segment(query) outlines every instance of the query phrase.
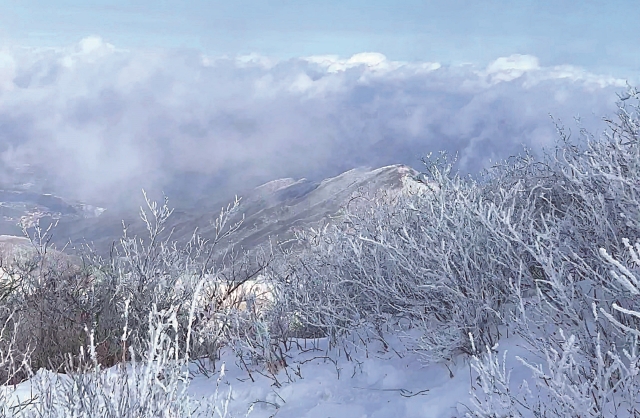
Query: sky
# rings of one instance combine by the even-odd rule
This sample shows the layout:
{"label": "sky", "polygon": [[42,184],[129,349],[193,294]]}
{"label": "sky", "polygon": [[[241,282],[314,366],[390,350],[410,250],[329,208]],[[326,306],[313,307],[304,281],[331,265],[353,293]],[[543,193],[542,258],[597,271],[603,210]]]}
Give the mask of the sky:
{"label": "sky", "polygon": [[322,0],[239,0],[229,1],[207,0],[148,0],[136,1],[110,0],[4,0],[0,6],[0,27],[3,38],[34,46],[55,46],[75,42],[88,35],[97,35],[120,47],[193,47],[214,55],[258,53],[281,58],[327,54],[348,56],[361,52],[379,52],[394,60],[487,63],[496,58],[516,53],[536,55],[546,65],[572,64],[599,71],[637,72],[640,68],[635,17],[640,15],[640,3],[627,0],[585,0],[578,3],[572,0],[435,0]]}
{"label": "sky", "polygon": [[550,1],[332,1],[146,1],[5,0],[0,3],[0,168],[5,178],[23,164],[39,167],[46,172],[53,191],[78,200],[127,201],[143,187],[175,191],[213,182],[223,195],[281,177],[321,179],[359,165],[374,166],[402,163],[421,168],[420,157],[441,150],[459,154],[462,169],[473,173],[528,146],[538,151],[553,144],[556,133],[549,114],[571,125],[576,116],[593,132],[604,129],[600,119],[615,112],[616,95],[640,78],[640,53],[633,19],[640,14],[640,3],[627,1]]}

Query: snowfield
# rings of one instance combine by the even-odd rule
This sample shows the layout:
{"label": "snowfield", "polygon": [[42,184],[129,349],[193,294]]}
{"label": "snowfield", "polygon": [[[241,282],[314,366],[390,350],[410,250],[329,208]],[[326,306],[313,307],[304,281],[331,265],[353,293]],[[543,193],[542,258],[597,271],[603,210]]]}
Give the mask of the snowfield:
{"label": "snowfield", "polygon": [[[403,350],[401,340],[392,341],[389,350],[383,350],[380,343],[370,345],[368,349],[351,352],[352,361],[347,361],[343,353],[327,349],[327,339],[298,340],[300,347],[291,351],[288,367],[272,375],[262,366],[253,366],[251,376],[240,368],[234,355],[230,352],[223,355],[224,372],[221,378],[219,372],[205,376],[194,363],[191,367],[192,378],[187,392],[194,398],[209,398],[217,394],[221,405],[228,399],[228,417],[277,418],[440,418],[463,417],[470,412],[472,384],[470,362],[461,357],[450,365],[438,364],[424,365],[416,354]],[[526,356],[527,351],[522,348],[522,341],[511,337],[503,341],[500,352],[508,351],[512,370],[513,389],[517,390],[520,380],[530,375],[528,369],[515,361],[515,354]],[[38,394],[34,380],[41,378],[52,379],[66,379],[65,375],[40,370],[34,379],[19,384],[13,388],[3,388],[14,403],[30,399]],[[116,373],[117,366],[106,371]]]}

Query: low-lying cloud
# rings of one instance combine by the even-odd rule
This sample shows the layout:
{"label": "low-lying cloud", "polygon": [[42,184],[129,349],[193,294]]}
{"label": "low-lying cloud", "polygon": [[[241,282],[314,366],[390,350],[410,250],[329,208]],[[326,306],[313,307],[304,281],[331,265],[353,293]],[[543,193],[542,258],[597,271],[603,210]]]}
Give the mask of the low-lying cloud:
{"label": "low-lying cloud", "polygon": [[176,190],[196,198],[204,183],[213,182],[222,196],[279,177],[323,178],[359,165],[376,166],[400,162],[420,168],[420,158],[432,151],[458,152],[462,169],[473,173],[494,161],[519,152],[523,144],[537,151],[557,139],[549,113],[573,127],[573,117],[578,115],[593,133],[603,129],[600,118],[615,111],[616,93],[625,89],[625,80],[593,74],[572,66],[544,67],[534,56],[520,55],[498,58],[487,67],[447,66],[432,62],[410,63],[390,61],[380,54],[366,53],[343,59],[329,55],[277,61],[262,56],[210,57],[193,50],[121,50],[93,36],[67,48],[31,49],[12,47],[0,49],[0,159],[5,177],[25,163],[45,171],[50,189],[69,197],[104,204],[138,199],[140,188]]}

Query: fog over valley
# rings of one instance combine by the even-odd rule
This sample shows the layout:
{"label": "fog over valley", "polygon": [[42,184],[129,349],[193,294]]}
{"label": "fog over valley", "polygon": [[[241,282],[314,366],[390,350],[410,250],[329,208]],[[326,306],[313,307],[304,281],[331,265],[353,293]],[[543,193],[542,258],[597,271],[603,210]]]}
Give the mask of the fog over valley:
{"label": "fog over valley", "polygon": [[520,152],[524,145],[536,152],[555,143],[555,128],[549,114],[577,132],[574,118],[579,116],[584,127],[595,133],[601,128],[600,119],[614,108],[615,94],[624,89],[626,80],[569,65],[547,66],[532,55],[497,57],[486,66],[393,61],[378,53],[360,53],[350,57],[320,56],[280,59],[259,55],[211,56],[194,49],[125,49],[93,35],[73,44],[53,48],[5,46],[0,49],[0,156],[3,184],[32,184],[33,188],[98,206],[136,208],[142,201],[141,188],[158,197],[163,190],[178,206],[214,194],[226,199],[271,180],[286,177],[320,180],[359,166],[377,167],[399,163],[422,169],[420,159],[428,153],[443,150],[458,154],[461,171],[475,173],[496,161]]}

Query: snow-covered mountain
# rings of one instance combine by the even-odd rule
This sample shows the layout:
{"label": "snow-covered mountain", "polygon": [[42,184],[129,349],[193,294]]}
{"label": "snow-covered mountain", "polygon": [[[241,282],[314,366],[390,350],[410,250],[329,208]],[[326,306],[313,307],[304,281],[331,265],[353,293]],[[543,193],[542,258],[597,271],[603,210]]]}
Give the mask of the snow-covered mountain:
{"label": "snow-covered mountain", "polygon": [[[372,194],[384,189],[388,193],[414,193],[424,186],[419,172],[405,165],[392,165],[375,169],[365,168],[356,168],[319,182],[288,178],[273,180],[244,193],[236,216],[245,218],[242,226],[231,241],[247,249],[265,243],[270,237],[281,240],[291,237],[293,229],[313,226],[336,214],[357,194]],[[144,230],[135,212],[124,214],[80,203],[71,204],[59,197],[22,190],[0,190],[0,215],[4,216],[0,223],[0,234],[21,235],[18,224],[21,220],[28,223],[41,218],[59,220],[53,240],[60,248],[70,240],[77,243],[92,242],[99,251],[107,251],[112,243],[122,235],[122,217],[130,226],[130,233],[143,234]],[[203,238],[213,238],[215,230],[210,222],[232,198],[222,199],[216,196],[205,196],[188,207],[181,207],[171,216],[170,227],[174,229],[174,237],[179,240],[188,240],[196,227]]]}
{"label": "snow-covered mountain", "polygon": [[[245,248],[251,248],[264,243],[270,238],[285,240],[291,236],[293,228],[305,228],[316,224],[339,212],[355,195],[370,193],[383,189],[390,193],[414,193],[424,186],[420,181],[419,172],[407,166],[401,165],[392,165],[375,169],[357,168],[319,182],[313,182],[306,179],[293,179],[289,178],[273,180],[245,193],[241,198],[240,206],[236,216],[244,216],[243,225],[231,241]],[[174,229],[174,237],[179,240],[188,240],[196,227],[204,238],[213,238],[215,229],[210,222],[231,199],[221,200],[205,196],[190,208],[177,210],[173,213],[170,227]],[[87,240],[93,242],[97,247],[105,249],[121,235],[121,220],[108,212],[98,218],[76,222],[75,227],[63,227],[73,241]],[[130,232],[143,233],[141,226],[133,217],[138,214],[132,214]]]}
{"label": "snow-covered mountain", "polygon": [[17,187],[0,189],[0,233],[5,234],[17,235],[21,234],[21,225],[32,227],[36,221],[44,218],[46,222],[53,221],[71,222],[83,219],[97,218],[105,210],[102,208],[78,202],[68,202],[62,198],[51,194],[27,190]]}

